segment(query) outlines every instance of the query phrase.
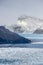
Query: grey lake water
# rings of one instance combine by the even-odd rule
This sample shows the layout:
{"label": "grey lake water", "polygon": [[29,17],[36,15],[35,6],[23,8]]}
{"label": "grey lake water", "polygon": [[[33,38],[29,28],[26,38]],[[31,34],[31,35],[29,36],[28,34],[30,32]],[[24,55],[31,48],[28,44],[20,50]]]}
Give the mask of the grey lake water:
{"label": "grey lake water", "polygon": [[7,44],[1,45],[0,46],[0,65],[43,65],[43,35],[42,34],[38,35],[40,34],[20,34],[20,35],[29,39],[32,41],[30,44],[26,44],[28,43],[25,44],[21,43],[23,44],[18,44],[12,45],[14,44],[10,45],[12,44],[7,45],[9,44],[5,45]]}

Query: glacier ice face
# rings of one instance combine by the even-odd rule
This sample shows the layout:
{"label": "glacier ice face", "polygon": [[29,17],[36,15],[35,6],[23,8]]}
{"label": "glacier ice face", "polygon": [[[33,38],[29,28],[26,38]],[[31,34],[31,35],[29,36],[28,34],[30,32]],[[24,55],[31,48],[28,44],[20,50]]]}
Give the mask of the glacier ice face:
{"label": "glacier ice face", "polygon": [[0,48],[0,65],[43,65],[43,49],[40,49],[36,48],[38,49],[34,48]]}

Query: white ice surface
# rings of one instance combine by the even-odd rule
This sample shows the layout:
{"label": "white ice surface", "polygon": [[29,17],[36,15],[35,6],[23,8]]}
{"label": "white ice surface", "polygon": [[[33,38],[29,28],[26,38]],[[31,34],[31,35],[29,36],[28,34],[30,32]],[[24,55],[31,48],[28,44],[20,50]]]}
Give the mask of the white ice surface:
{"label": "white ice surface", "polygon": [[43,49],[35,48],[0,48],[0,65],[43,65]]}

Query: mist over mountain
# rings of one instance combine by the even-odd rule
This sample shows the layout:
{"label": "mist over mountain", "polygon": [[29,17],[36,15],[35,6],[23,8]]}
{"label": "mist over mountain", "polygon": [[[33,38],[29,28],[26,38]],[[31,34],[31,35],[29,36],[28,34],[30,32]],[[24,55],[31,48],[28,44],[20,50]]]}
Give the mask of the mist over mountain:
{"label": "mist over mountain", "polygon": [[28,43],[32,42],[31,41],[15,33],[10,31],[3,26],[0,26],[0,44],[7,44],[11,43],[12,44],[13,43],[14,44],[18,43],[16,44],[20,43],[24,43],[22,44]]}
{"label": "mist over mountain", "polygon": [[41,19],[40,19],[33,17],[27,16],[23,15],[25,16],[20,16],[16,22],[12,25],[9,27],[9,29],[17,33],[32,33],[37,29],[39,28],[43,29],[43,20]]}

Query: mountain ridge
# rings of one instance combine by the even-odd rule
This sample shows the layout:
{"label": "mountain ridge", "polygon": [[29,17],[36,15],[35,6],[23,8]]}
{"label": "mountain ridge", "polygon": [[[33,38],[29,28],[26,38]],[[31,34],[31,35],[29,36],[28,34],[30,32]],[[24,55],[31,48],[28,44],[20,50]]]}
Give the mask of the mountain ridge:
{"label": "mountain ridge", "polygon": [[36,17],[26,16],[20,16],[14,24],[9,27],[14,31],[12,32],[21,33],[32,33],[37,29],[41,27],[43,30],[43,20],[42,19],[34,18]]}
{"label": "mountain ridge", "polygon": [[43,34],[43,29],[37,29],[32,33],[35,34]]}
{"label": "mountain ridge", "polygon": [[3,26],[0,26],[0,44],[5,44],[3,43],[7,44],[5,43],[12,43],[10,44],[14,43],[13,44],[19,43],[17,44],[21,43],[25,44],[26,43],[30,43],[32,41],[30,40],[29,40],[15,33],[10,31]]}

